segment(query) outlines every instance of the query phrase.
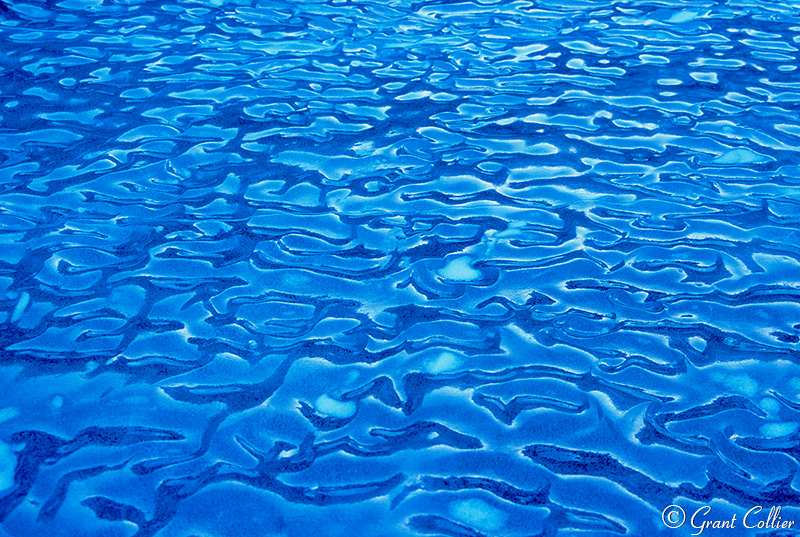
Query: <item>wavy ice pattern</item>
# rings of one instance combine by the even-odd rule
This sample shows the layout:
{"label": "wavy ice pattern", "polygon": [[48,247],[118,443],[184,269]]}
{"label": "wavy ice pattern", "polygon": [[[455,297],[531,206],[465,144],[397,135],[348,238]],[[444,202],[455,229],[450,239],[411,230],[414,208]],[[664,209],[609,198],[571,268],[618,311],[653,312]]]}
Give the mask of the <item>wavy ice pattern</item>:
{"label": "wavy ice pattern", "polygon": [[784,505],[783,518],[800,520],[800,367],[800,83],[797,77],[800,7],[776,1],[681,2],[674,0],[261,1],[7,0],[0,3],[0,389],[0,535],[7,536],[534,536],[688,535],[663,527],[660,511],[673,502],[692,508],[708,504],[727,518],[754,505]]}

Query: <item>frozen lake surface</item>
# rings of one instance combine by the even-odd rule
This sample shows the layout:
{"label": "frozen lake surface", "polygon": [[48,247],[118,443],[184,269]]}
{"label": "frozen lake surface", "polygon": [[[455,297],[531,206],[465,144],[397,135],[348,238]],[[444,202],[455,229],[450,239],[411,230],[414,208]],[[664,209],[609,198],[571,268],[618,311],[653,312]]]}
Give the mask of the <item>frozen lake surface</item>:
{"label": "frozen lake surface", "polygon": [[[488,536],[685,536],[697,530],[665,528],[661,512],[673,503],[690,513],[707,504],[718,519],[741,518],[750,508],[783,506],[782,519],[800,521],[800,432],[800,77],[800,8],[796,2],[644,0],[614,1],[208,1],[12,0],[0,4],[0,537]],[[755,535],[739,525],[725,536]],[[795,535],[763,528],[761,535]]]}

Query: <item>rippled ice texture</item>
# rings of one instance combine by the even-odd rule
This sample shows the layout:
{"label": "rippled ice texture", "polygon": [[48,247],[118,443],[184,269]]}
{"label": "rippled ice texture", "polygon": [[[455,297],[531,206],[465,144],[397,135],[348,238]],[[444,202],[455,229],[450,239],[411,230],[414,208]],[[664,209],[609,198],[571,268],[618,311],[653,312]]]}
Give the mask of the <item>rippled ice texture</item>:
{"label": "rippled ice texture", "polygon": [[[0,536],[380,536],[679,535],[663,526],[660,512],[674,502],[691,511],[709,503],[718,518],[740,517],[753,505],[784,505],[783,520],[800,520],[797,474],[800,451],[800,287],[800,85],[796,71],[800,32],[800,8],[782,2],[645,0],[621,1],[187,1],[0,2],[0,391]],[[725,535],[753,535],[740,527]]]}

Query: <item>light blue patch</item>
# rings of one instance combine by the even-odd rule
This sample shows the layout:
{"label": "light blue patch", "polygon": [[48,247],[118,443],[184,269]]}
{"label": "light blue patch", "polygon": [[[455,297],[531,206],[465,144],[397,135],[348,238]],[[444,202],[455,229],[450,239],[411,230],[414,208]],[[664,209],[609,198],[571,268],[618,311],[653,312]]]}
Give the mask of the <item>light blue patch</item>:
{"label": "light blue patch", "polygon": [[795,432],[798,428],[798,424],[793,422],[783,422],[781,423],[769,423],[761,426],[759,430],[764,437],[773,438],[786,436]]}
{"label": "light blue patch", "polygon": [[680,24],[686,22],[692,21],[698,16],[698,12],[687,10],[686,10],[675,13],[666,21],[670,23]]}
{"label": "light blue patch", "polygon": [[766,397],[761,399],[759,403],[760,408],[767,412],[771,414],[775,414],[779,411],[781,407],[780,403],[775,399],[770,397]]}
{"label": "light blue patch", "polygon": [[718,84],[718,77],[716,73],[712,72],[691,72],[690,75],[693,79],[700,82],[704,82],[714,84]]}
{"label": "light blue patch", "polygon": [[7,421],[19,415],[20,411],[16,408],[11,407],[7,407],[0,410],[0,423]]}
{"label": "light blue patch", "polygon": [[450,506],[450,514],[461,522],[469,526],[485,532],[493,532],[498,530],[503,527],[508,517],[506,513],[479,499],[470,499],[461,501],[453,502]]}
{"label": "light blue patch", "polygon": [[12,322],[16,322],[20,320],[22,316],[30,301],[30,297],[29,292],[22,292],[14,309],[11,316],[10,321]]}
{"label": "light blue patch", "polygon": [[724,165],[760,164],[774,161],[775,159],[769,156],[761,154],[746,148],[738,148],[729,151],[723,154],[712,161],[713,164]]}
{"label": "light blue patch", "polygon": [[450,261],[441,269],[438,272],[443,279],[456,282],[467,281],[475,281],[481,278],[481,272],[472,267],[470,258],[466,257],[459,257]]}
{"label": "light blue patch", "polygon": [[149,88],[134,88],[123,91],[120,95],[124,99],[145,99],[150,97],[154,94]]}
{"label": "light blue patch", "polygon": [[14,476],[17,459],[15,454],[10,445],[0,441],[0,491],[6,491],[14,485]]}
{"label": "light blue patch", "polygon": [[355,414],[357,408],[356,403],[349,401],[346,402],[335,399],[325,394],[316,399],[315,407],[318,412],[325,415],[338,418],[348,418]]}
{"label": "light blue patch", "polygon": [[733,390],[745,396],[752,397],[758,393],[758,383],[752,377],[745,373],[741,373],[743,374],[731,375],[723,378],[724,384]]}
{"label": "light blue patch", "polygon": [[703,352],[707,346],[707,342],[703,338],[696,336],[691,336],[688,340],[689,344],[699,352]]}
{"label": "light blue patch", "polygon": [[425,365],[425,369],[430,373],[436,374],[454,370],[460,366],[462,362],[458,357],[453,354],[448,352],[445,352],[434,359],[429,360]]}

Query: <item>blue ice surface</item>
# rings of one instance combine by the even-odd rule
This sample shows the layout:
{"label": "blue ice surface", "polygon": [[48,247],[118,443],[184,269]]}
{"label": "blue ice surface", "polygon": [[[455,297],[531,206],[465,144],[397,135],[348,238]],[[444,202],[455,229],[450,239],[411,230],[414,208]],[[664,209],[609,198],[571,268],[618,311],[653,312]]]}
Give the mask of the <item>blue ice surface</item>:
{"label": "blue ice surface", "polygon": [[[0,537],[401,536],[678,536],[697,530],[666,528],[661,513],[671,504],[691,513],[708,504],[718,520],[738,519],[754,506],[782,506],[781,518],[800,522],[800,367],[800,82],[800,10],[796,2],[749,0],[457,0],[295,0],[4,0],[0,10]],[[725,536],[754,535],[740,524]],[[763,528],[762,535],[793,535]]]}

